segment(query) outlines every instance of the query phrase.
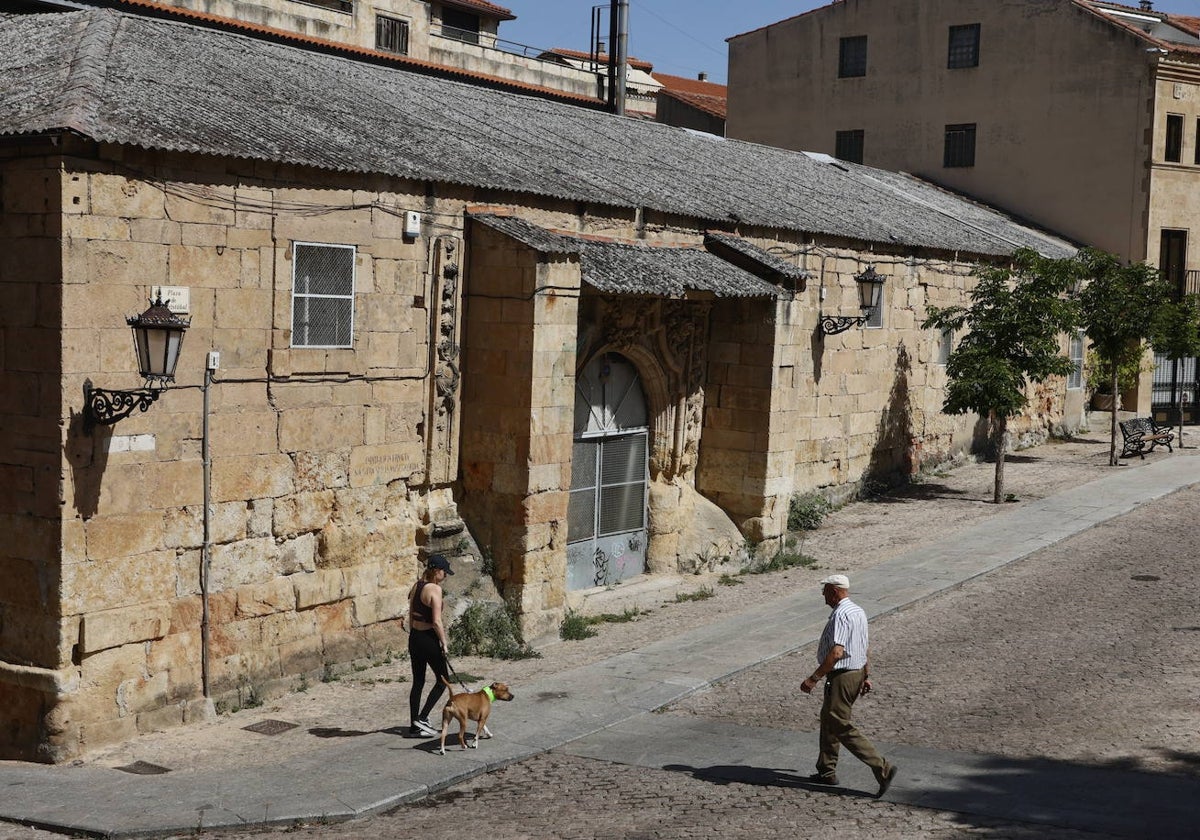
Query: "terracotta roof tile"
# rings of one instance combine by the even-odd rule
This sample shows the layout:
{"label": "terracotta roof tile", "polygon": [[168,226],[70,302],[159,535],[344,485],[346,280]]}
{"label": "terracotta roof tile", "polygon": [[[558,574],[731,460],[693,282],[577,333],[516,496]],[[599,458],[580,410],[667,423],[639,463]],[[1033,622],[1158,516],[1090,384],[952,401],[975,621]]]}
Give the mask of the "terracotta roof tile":
{"label": "terracotta roof tile", "polygon": [[726,99],[728,89],[726,85],[663,73],[652,73],[653,78],[660,82],[665,88],[675,92],[682,92],[717,98]]}
{"label": "terracotta roof tile", "polygon": [[443,5],[480,12],[494,18],[502,20],[513,20],[517,17],[508,9],[485,0],[441,0]]}
{"label": "terracotta roof tile", "polygon": [[[563,48],[553,48],[544,53],[585,61],[592,60],[593,56],[591,53]],[[628,66],[650,73],[653,68],[653,63],[632,57],[628,57]],[[594,57],[600,64],[607,64],[609,58],[606,53],[600,53]]]}
{"label": "terracotta roof tile", "polygon": [[727,119],[727,99],[723,97],[715,97],[664,88],[658,91],[658,96],[673,98],[707,114],[722,119]]}

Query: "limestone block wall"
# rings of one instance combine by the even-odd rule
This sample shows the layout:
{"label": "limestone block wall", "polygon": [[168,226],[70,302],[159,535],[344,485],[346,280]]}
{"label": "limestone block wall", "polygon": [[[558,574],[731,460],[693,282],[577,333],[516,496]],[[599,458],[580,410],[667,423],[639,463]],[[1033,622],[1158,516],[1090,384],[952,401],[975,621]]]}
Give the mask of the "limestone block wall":
{"label": "limestone block wall", "polygon": [[[63,633],[46,666],[73,675],[71,685],[60,685],[42,722],[45,757],[54,760],[203,715],[201,638],[203,543],[202,385],[206,353],[218,349],[222,364],[210,389],[211,507],[209,683],[217,705],[241,705],[296,687],[298,676],[405,647],[399,622],[432,522],[454,512],[449,490],[458,462],[446,454],[459,394],[442,354],[455,355],[440,327],[444,315],[454,320],[459,294],[444,270],[461,247],[453,234],[402,236],[400,209],[461,216],[461,201],[439,202],[393,184],[362,191],[331,177],[264,166],[239,174],[196,159],[125,155],[113,161],[100,150],[97,158],[63,160],[62,339],[61,385],[49,390],[63,412],[53,445],[63,452],[61,545],[38,549],[47,566],[61,565],[60,606],[51,610]],[[127,317],[144,310],[154,285],[187,290],[189,328],[175,382],[148,411],[86,434],[79,416],[85,377],[104,389],[138,387]],[[297,242],[354,246],[354,336],[351,348],[292,347],[292,246]]]}
{"label": "limestone block wall", "polygon": [[566,515],[570,484],[579,285],[578,258],[540,259],[537,253],[484,227],[472,230],[465,307],[461,454],[462,468],[462,509],[486,552],[491,552],[497,582],[506,596],[519,606],[525,631],[531,639],[552,629],[561,617],[566,597]]}
{"label": "limestone block wall", "polygon": [[31,140],[0,146],[0,324],[0,535],[0,667],[0,758],[37,759],[37,744],[43,718],[57,694],[72,676],[61,669],[62,646],[59,620],[59,567],[56,559],[63,543],[59,504],[61,394],[57,385],[61,369],[60,347],[67,341],[60,318],[61,264],[59,237],[63,192],[50,145]]}

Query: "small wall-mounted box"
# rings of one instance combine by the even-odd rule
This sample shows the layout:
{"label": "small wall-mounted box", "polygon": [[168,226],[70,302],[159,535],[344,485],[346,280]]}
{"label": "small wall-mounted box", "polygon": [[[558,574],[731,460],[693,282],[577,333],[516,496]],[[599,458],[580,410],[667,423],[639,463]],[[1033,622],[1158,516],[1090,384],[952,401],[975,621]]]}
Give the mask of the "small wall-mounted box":
{"label": "small wall-mounted box", "polygon": [[412,239],[419,237],[421,230],[421,216],[419,212],[413,211],[405,211],[403,219],[403,237]]}

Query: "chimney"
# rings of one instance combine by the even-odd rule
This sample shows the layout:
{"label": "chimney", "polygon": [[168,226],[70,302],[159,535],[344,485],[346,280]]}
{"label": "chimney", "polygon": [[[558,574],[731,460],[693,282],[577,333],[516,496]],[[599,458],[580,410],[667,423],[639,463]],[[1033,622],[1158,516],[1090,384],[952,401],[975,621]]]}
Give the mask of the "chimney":
{"label": "chimney", "polygon": [[1152,0],[1140,0],[1139,5],[1141,10],[1149,12],[1153,10],[1153,4]]}
{"label": "chimney", "polygon": [[697,77],[698,81],[705,82],[708,80],[708,74],[705,72],[699,72]]}

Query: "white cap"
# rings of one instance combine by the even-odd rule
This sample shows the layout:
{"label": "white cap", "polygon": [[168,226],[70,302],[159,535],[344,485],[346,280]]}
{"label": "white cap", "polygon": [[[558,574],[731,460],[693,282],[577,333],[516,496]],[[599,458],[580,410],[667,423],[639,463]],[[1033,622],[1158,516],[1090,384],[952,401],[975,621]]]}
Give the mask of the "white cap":
{"label": "white cap", "polygon": [[820,581],[820,585],[831,585],[837,588],[849,589],[849,578],[845,575],[839,574],[835,574],[827,577]]}

